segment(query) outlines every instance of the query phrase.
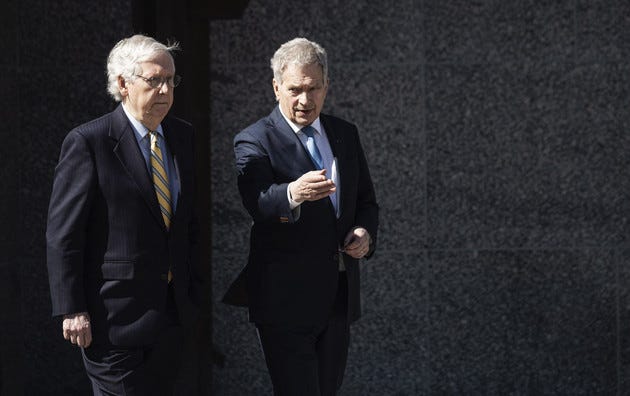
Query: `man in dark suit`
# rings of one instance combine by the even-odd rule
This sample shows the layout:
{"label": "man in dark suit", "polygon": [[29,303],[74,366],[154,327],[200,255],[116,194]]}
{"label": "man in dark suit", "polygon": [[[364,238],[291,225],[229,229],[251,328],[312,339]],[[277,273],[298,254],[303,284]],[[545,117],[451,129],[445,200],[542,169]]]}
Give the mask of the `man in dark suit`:
{"label": "man in dark suit", "polygon": [[[238,305],[244,302],[239,300],[246,296],[251,321],[255,323],[276,395],[303,396],[334,395],[340,387],[345,369],[349,338],[349,324],[359,318],[359,260],[371,256],[375,248],[378,222],[378,205],[356,126],[333,116],[321,114],[328,86],[328,71],[326,53],[317,43],[298,37],[282,45],[270,61],[274,73],[273,88],[279,105],[269,115],[237,134],[234,141],[239,190],[245,207],[253,219],[248,264],[224,297],[226,303]],[[238,290],[244,284],[246,293]]]}
{"label": "man in dark suit", "polygon": [[167,115],[173,101],[173,92],[179,81],[171,53],[177,46],[167,46],[149,37],[137,35],[120,41],[109,54],[107,66],[109,94],[121,103],[113,112],[73,129],[64,140],[55,173],[47,224],[47,261],[52,301],[53,315],[63,317],[63,337],[81,348],[85,367],[95,395],[172,395],[184,335],[196,319],[201,279],[196,250],[198,227],[194,214],[193,131],[189,123]]}

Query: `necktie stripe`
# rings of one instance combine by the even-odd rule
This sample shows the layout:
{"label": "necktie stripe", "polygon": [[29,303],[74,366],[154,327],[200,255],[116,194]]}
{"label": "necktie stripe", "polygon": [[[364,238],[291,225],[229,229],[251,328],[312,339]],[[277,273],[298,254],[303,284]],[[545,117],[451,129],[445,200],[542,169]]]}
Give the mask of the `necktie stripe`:
{"label": "necktie stripe", "polygon": [[155,171],[159,171],[161,174],[165,174],[165,171],[164,164],[161,160],[160,158],[153,156],[151,157],[151,161],[155,163],[155,166],[153,166],[153,170]]}
{"label": "necktie stripe", "polygon": [[160,204],[160,209],[164,217],[165,215],[170,221],[171,215],[170,217],[170,212],[167,210],[165,206],[161,205]]}
{"label": "necktie stripe", "polygon": [[156,151],[152,153],[151,154],[152,158],[159,163],[159,164],[163,169],[164,165],[162,158],[161,151]]}
{"label": "necktie stripe", "polygon": [[158,170],[154,169],[153,172],[154,179],[154,183],[158,183],[160,184],[162,189],[164,189],[168,190],[168,185],[167,176],[165,175],[160,174]]}
{"label": "necktie stripe", "polygon": [[166,207],[170,207],[171,205],[171,201],[169,196],[161,189],[156,189],[157,194],[158,202]]}
{"label": "necktie stripe", "polygon": [[[163,193],[163,192],[159,191],[157,196],[158,202],[161,207],[165,209],[165,210],[171,206],[170,203],[170,201],[167,196],[166,198]],[[170,211],[169,213],[169,218],[170,216]]]}
{"label": "necktie stripe", "polygon": [[166,173],[161,150],[159,144],[157,131],[150,131],[151,141],[151,150],[150,161],[152,170],[151,173],[157,198],[165,225],[167,229],[169,229],[172,216],[172,208],[168,177],[167,173]]}

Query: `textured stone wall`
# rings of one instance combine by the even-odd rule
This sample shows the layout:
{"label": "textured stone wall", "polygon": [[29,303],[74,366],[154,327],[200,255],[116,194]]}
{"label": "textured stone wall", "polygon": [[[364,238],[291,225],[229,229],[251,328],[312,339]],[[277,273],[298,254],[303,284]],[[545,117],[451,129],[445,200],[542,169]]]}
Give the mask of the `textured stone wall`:
{"label": "textured stone wall", "polygon": [[225,367],[214,371],[215,395],[270,395],[270,385],[254,329],[243,310],[216,303],[246,260],[249,222],[237,193],[231,140],[238,131],[271,111],[274,104],[268,60],[279,45],[296,36],[305,36],[322,44],[329,52],[331,85],[325,111],[357,123],[370,164],[382,211],[378,252],[362,269],[364,317],[353,327],[349,361],[341,395],[611,395],[628,393],[630,361],[629,179],[630,150],[628,99],[630,40],[630,2],[613,0],[503,1],[424,0],[293,2],[252,0],[241,21],[211,21],[211,84],[214,316],[215,345],[227,356]]}

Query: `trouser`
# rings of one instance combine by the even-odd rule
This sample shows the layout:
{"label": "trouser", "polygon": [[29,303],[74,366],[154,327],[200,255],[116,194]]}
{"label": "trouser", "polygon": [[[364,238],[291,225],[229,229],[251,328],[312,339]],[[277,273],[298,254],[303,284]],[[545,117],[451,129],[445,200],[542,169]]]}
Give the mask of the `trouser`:
{"label": "trouser", "polygon": [[338,289],[333,310],[326,324],[310,326],[293,326],[266,324],[256,324],[265,358],[273,386],[275,396],[332,396],[336,394],[342,383],[346,364],[349,341],[349,327],[347,315],[347,280],[345,272],[340,272]]}
{"label": "trouser", "polygon": [[183,344],[183,330],[177,320],[177,314],[171,285],[169,289],[168,304],[169,315],[173,320],[155,343],[149,346],[133,347],[121,347],[109,345],[94,345],[82,350],[83,359],[87,374],[92,384],[94,396],[118,396],[173,395],[178,372]]}

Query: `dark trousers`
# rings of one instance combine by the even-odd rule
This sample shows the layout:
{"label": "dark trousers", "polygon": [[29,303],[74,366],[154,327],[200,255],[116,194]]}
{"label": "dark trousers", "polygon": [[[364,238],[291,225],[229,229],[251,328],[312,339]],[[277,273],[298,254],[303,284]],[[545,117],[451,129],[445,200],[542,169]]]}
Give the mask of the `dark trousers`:
{"label": "dark trousers", "polygon": [[345,273],[340,273],[339,286],[333,311],[327,323],[314,326],[293,326],[257,324],[258,332],[273,386],[275,396],[332,396],[336,394],[342,383],[346,364],[349,341],[349,326],[347,318],[347,281]]}
{"label": "dark trousers", "polygon": [[177,321],[177,312],[172,292],[169,290],[168,303],[169,315],[173,320],[157,341],[153,345],[138,347],[121,347],[109,345],[94,345],[82,350],[84,364],[95,396],[126,396],[165,395],[172,396],[177,378],[183,344],[184,331]]}

